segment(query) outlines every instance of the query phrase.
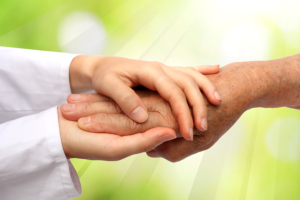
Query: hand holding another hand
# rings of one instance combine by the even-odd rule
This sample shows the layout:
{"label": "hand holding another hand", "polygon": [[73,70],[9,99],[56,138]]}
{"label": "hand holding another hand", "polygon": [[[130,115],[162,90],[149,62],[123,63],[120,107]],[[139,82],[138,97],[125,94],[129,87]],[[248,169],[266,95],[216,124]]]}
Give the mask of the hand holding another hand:
{"label": "hand holding another hand", "polygon": [[124,136],[114,135],[116,134],[100,133],[102,134],[87,132],[82,130],[77,126],[77,122],[70,121],[65,119],[62,115],[60,110],[58,107],[59,124],[62,144],[65,154],[68,159],[73,158],[78,158],[94,160],[102,160],[113,161],[120,160],[131,155],[149,151],[153,149],[164,142],[174,139],[176,136],[175,131],[169,128],[156,128],[150,129],[144,132],[139,133],[132,135]]}
{"label": "hand holding another hand", "polygon": [[[68,97],[68,101],[75,108],[71,111],[64,111],[64,104],[62,107],[62,113],[65,118],[76,121],[79,120],[79,125],[82,130],[99,133],[111,133],[127,137],[132,134],[143,132],[155,127],[161,127],[155,130],[173,129],[177,134],[178,138],[164,143],[153,149],[148,148],[148,155],[152,157],[162,157],[173,162],[181,160],[188,156],[207,149],[217,142],[220,137],[229,129],[246,110],[250,108],[258,94],[255,90],[251,87],[253,83],[249,81],[243,67],[239,63],[235,63],[222,68],[218,74],[207,76],[216,86],[222,96],[223,100],[222,104],[218,106],[214,106],[206,101],[208,112],[208,122],[210,129],[204,132],[194,129],[194,141],[187,141],[180,137],[180,132],[178,122],[169,103],[162,98],[159,94],[149,91],[145,91],[137,92],[150,113],[148,119],[144,124],[137,123],[126,116],[114,101],[110,99],[97,94],[82,95],[76,100],[72,100],[72,95]],[[89,123],[81,124],[82,117],[89,117]]]}
{"label": "hand holding another hand", "polygon": [[[203,131],[207,130],[207,111],[204,99],[199,89],[200,88],[204,93],[212,104],[219,105],[222,100],[214,85],[204,76],[200,73],[212,74],[218,72],[220,66],[203,66],[192,68],[168,67],[161,63],[157,62],[142,61],[116,57],[90,56],[78,56],[71,62],[70,73],[70,81],[73,92],[82,92],[83,90],[94,89],[100,94],[104,95],[113,99],[125,114],[134,121],[141,123],[146,121],[148,117],[147,108],[140,98],[131,87],[142,85],[153,91],[157,91],[163,99],[169,102],[175,115],[178,120],[179,128],[182,135],[186,140],[193,140],[193,130],[194,124],[197,129]],[[189,104],[192,109],[192,115],[190,111]]]}

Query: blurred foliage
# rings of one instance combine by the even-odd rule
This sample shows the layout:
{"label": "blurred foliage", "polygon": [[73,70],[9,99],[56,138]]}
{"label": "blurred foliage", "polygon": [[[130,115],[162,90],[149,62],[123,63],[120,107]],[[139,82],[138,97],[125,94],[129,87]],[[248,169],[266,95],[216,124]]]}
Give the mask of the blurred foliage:
{"label": "blurred foliage", "polygon": [[[268,50],[267,55],[264,59],[274,59],[299,53],[300,47],[300,28],[296,22],[300,17],[297,10],[297,1],[270,1],[266,0],[249,2],[233,0],[226,1],[218,0],[207,1],[191,0],[165,0],[159,1],[147,0],[46,0],[42,1],[34,0],[0,0],[0,45],[13,47],[54,51],[61,51],[58,41],[58,28],[61,22],[66,16],[74,11],[82,10],[90,12],[102,20],[109,40],[103,54],[129,57],[137,59],[156,60],[172,65],[194,65],[216,63],[226,64],[228,62],[221,49],[224,37],[233,25],[237,23],[246,23],[250,21],[263,26],[267,31],[265,38]],[[283,124],[279,126],[274,141],[278,155],[273,155],[266,142],[272,125],[282,119],[289,119],[300,120],[299,111],[286,108],[276,109],[258,109],[249,110],[241,118],[235,126],[230,129],[214,147],[204,153],[197,154],[179,163],[170,163],[161,159],[150,159],[144,154],[133,156],[118,162],[88,161],[77,159],[71,159],[80,177],[84,194],[77,199],[131,199],[155,200],[208,199],[232,200],[237,199],[253,199],[257,200],[280,199],[296,200],[300,198],[298,187],[300,183],[299,170],[299,159],[293,160],[283,160],[278,157],[286,152],[284,141],[294,142],[287,133],[295,124]],[[244,47],[244,51],[252,50],[255,54],[256,48]],[[281,5],[273,8],[276,3]]]}

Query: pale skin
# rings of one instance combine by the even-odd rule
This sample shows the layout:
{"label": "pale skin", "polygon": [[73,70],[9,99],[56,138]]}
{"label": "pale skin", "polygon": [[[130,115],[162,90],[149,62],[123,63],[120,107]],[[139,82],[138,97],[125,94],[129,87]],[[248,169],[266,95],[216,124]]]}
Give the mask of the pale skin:
{"label": "pale skin", "polygon": [[[137,119],[128,118],[128,114],[123,107],[128,109],[128,105],[135,105],[139,101],[141,106],[148,110],[138,95],[130,88],[140,84],[144,85],[153,90],[156,90],[157,80],[163,80],[167,87],[162,87],[157,90],[163,93],[175,93],[169,98],[165,97],[173,108],[179,112],[174,112],[178,119],[181,119],[180,130],[185,139],[193,140],[193,130],[187,133],[183,127],[188,121],[186,117],[190,117],[193,123],[193,119],[187,101],[191,104],[194,105],[192,109],[194,115],[201,116],[196,122],[195,125],[198,129],[203,131],[207,129],[207,122],[203,123],[203,116],[205,119],[207,114],[206,105],[199,88],[206,94],[212,103],[216,105],[221,104],[221,99],[216,99],[216,87],[204,76],[200,72],[208,74],[217,73],[219,70],[219,66],[199,66],[194,68],[168,67],[160,63],[134,60],[122,58],[95,56],[76,56],[72,62],[70,68],[70,84],[71,88],[74,93],[87,91],[94,89],[105,94],[118,102],[117,106],[124,115],[134,123],[139,124]],[[67,158],[79,158],[101,160],[119,160],[134,154],[150,151],[162,143],[176,138],[176,134],[174,130],[170,128],[152,128],[133,135],[98,134],[84,131],[79,128],[76,122],[67,120],[62,116],[61,111],[70,112],[76,107],[74,105],[68,104],[62,107],[62,109],[58,108],[58,116],[62,143]],[[78,95],[69,96],[69,101],[74,101],[78,100]],[[79,123],[83,126],[91,120],[81,119]],[[201,99],[198,102],[194,99]],[[188,101],[190,97],[193,101]],[[186,105],[187,113],[184,108]],[[187,95],[187,100],[184,96]]]}
{"label": "pale skin", "polygon": [[[208,116],[208,125],[210,129],[204,132],[194,129],[194,141],[187,141],[180,137],[177,120],[168,102],[164,100],[156,93],[150,91],[146,91],[140,94],[145,105],[149,112],[149,118],[145,123],[139,124],[131,120],[125,116],[115,103],[104,97],[92,95],[83,95],[76,101],[72,101],[70,97],[68,99],[69,103],[75,104],[75,109],[71,112],[61,112],[69,120],[77,120],[83,117],[91,116],[91,123],[79,127],[85,131],[101,132],[112,132],[113,134],[128,135],[138,132],[142,132],[154,127],[167,127],[173,129],[177,135],[177,138],[166,142],[147,152],[150,157],[162,157],[173,162],[179,161],[191,155],[209,148],[215,144],[218,140],[239,118],[246,111],[254,107],[272,108],[283,107],[300,108],[300,54],[276,60],[266,61],[248,62],[232,63],[222,68],[218,74],[210,75],[207,76],[215,85],[222,97],[222,104],[217,107],[207,102]],[[63,145],[70,142],[63,139],[64,135],[62,134]]]}
{"label": "pale skin", "polygon": [[[184,138],[188,140],[193,140],[193,131],[194,125],[199,131],[204,131],[208,129],[207,122],[207,111],[204,99],[199,89],[200,88],[207,97],[210,103],[217,105],[221,104],[222,99],[215,87],[206,77],[199,73],[205,66],[201,66],[185,69],[186,73],[182,72],[182,68],[178,67],[170,67],[158,62],[143,61],[117,57],[93,56],[88,56],[82,55],[74,58],[70,67],[70,83],[73,93],[78,93],[94,89],[100,94],[107,96],[113,99],[127,116],[133,120],[139,123],[145,122],[148,117],[148,113],[146,107],[142,101],[132,88],[136,86],[142,85],[153,91],[157,91],[165,100],[169,102],[178,121],[180,130]],[[206,66],[206,70],[206,74],[218,72],[220,66]],[[84,118],[79,122],[83,124],[90,122],[90,118]],[[193,112],[190,114],[189,105],[191,106]],[[74,107],[71,106],[64,109],[71,109]]]}

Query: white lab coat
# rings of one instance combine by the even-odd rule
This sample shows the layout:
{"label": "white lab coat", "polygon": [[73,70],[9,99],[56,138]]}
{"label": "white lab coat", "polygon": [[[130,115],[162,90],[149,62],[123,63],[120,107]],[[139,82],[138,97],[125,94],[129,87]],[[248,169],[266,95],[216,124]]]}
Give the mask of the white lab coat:
{"label": "white lab coat", "polygon": [[66,157],[62,147],[59,128],[57,112],[57,107],[66,102],[67,96],[71,93],[69,79],[69,67],[72,59],[77,55],[10,48],[4,47],[0,47],[0,200],[28,200],[39,199],[62,200],[76,197],[81,194],[81,186],[76,172],[70,161]]}

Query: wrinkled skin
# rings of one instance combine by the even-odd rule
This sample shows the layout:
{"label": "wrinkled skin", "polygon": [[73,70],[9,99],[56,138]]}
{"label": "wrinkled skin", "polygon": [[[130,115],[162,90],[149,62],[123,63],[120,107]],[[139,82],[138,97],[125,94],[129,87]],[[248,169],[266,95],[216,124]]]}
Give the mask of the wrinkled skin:
{"label": "wrinkled skin", "polygon": [[[166,142],[148,153],[149,156],[154,157],[160,156],[170,161],[175,162],[185,158],[190,155],[210,148],[238,119],[250,106],[254,97],[253,93],[251,99],[248,95],[250,91],[245,91],[244,84],[253,84],[247,80],[242,67],[236,67],[237,63],[222,69],[219,74],[207,76],[216,86],[222,97],[223,101],[220,106],[214,106],[207,102],[208,110],[208,130],[204,132],[194,129],[194,139],[192,142],[181,138],[179,131],[177,120],[172,111],[170,105],[155,92],[149,91],[139,91],[137,92],[148,109],[149,115],[147,122],[140,124],[129,119],[114,102],[104,98],[97,94],[84,97],[80,101],[72,102],[69,98],[69,103],[77,103],[75,111],[70,113],[62,111],[63,116],[70,120],[76,121],[80,118],[86,116],[92,116],[91,123],[87,126],[81,126],[82,129],[91,132],[106,133],[114,133],[120,135],[127,135],[145,131],[154,127],[169,127],[176,131],[178,138],[172,141]],[[106,110],[98,110],[105,106]],[[88,101],[90,103],[82,103]]]}
{"label": "wrinkled skin", "polygon": [[177,121],[168,103],[163,100],[158,94],[148,91],[138,94],[142,96],[142,100],[149,111],[149,118],[147,122],[142,124],[138,124],[130,120],[120,112],[120,110],[116,104],[111,102],[109,105],[102,105],[104,100],[100,95],[82,95],[79,101],[71,101],[69,97],[69,103],[76,104],[75,110],[69,113],[62,111],[62,113],[67,119],[76,121],[82,117],[91,116],[91,123],[84,126],[79,125],[81,129],[92,132],[103,132],[124,135],[141,132],[153,127],[170,127],[176,131],[178,138],[164,143],[147,153],[150,157],[162,157],[170,161],[175,162],[183,159],[191,155],[209,148],[218,141],[218,140],[239,118],[246,110],[256,107],[274,108],[284,106],[294,108],[300,108],[300,54],[276,60],[251,62],[235,63],[230,64],[222,68],[218,74],[207,76],[216,86],[223,100],[219,106],[214,106],[206,102],[208,109],[208,131],[202,132],[194,129],[194,141],[188,141],[180,138]]}
{"label": "wrinkled skin", "polygon": [[[231,65],[221,70],[219,74],[208,76],[211,81],[215,84],[223,99],[222,103],[218,106],[214,106],[208,103],[207,102],[208,110],[208,130],[204,132],[195,131],[194,141],[190,142],[180,138],[164,143],[151,152],[148,152],[148,155],[154,157],[160,156],[170,161],[175,162],[183,159],[191,155],[207,149],[213,146],[223,134],[227,132],[228,130],[251,105],[254,99],[255,93],[250,91],[245,91],[244,83],[250,86],[253,82],[247,81],[246,75],[242,73],[242,68],[234,68],[235,63],[231,69]],[[239,77],[230,78],[235,74],[240,74]],[[250,92],[253,96],[247,96]]]}

